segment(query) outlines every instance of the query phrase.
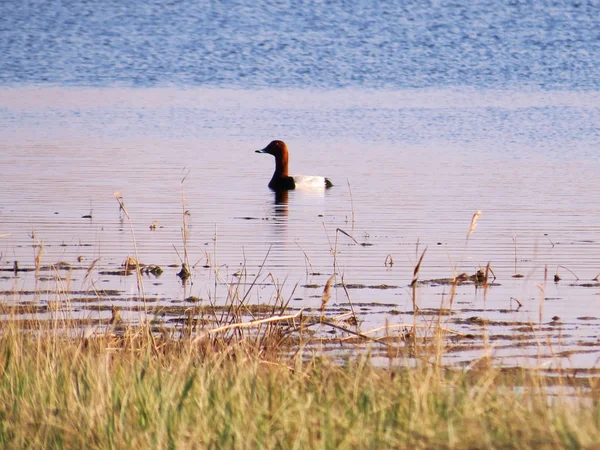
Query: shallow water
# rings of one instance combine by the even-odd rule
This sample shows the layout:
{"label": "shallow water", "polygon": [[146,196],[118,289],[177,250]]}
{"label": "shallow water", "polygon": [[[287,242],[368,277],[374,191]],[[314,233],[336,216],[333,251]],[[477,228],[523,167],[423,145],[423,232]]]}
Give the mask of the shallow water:
{"label": "shallow water", "polygon": [[[122,293],[111,301],[131,308],[140,294],[135,278],[103,275],[99,271],[117,270],[128,256],[137,256],[143,263],[160,265],[166,271],[161,277],[144,277],[143,294],[165,304],[182,303],[191,295],[218,303],[226,300],[229,284],[247,287],[258,277],[248,300],[254,303],[273,302],[275,280],[293,308],[319,308],[325,282],[337,269],[330,308],[349,308],[344,282],[364,328],[413,321],[410,282],[420,254],[427,248],[419,276],[422,281],[478,271],[489,263],[498,280],[486,292],[471,285],[460,287],[454,299],[452,320],[479,317],[516,324],[500,327],[509,335],[511,327],[540,321],[540,298],[544,298],[540,322],[549,323],[557,315],[573,337],[569,349],[595,338],[594,316],[600,285],[590,280],[600,272],[597,260],[599,214],[595,203],[600,161],[592,152],[597,143],[598,99],[592,94],[494,92],[482,91],[406,91],[383,94],[366,91],[243,91],[194,89],[46,88],[3,89],[1,110],[4,201],[0,210],[3,278],[0,283],[5,302],[61,300],[60,292],[66,290],[115,289]],[[326,191],[293,191],[280,200],[266,187],[274,166],[271,156],[253,153],[275,137],[286,137],[291,151],[291,172],[323,174],[334,180],[335,187]],[[99,257],[90,277],[82,269],[57,282],[52,271],[36,279],[35,272],[10,273],[15,260],[22,267],[34,267],[35,247],[43,243],[42,264],[62,262],[85,269]],[[419,287],[417,301],[420,308],[448,307],[450,286],[433,283]],[[182,230],[184,216],[188,227],[187,250],[194,269],[192,284],[184,287],[177,276],[184,253]],[[482,211],[475,230],[466,240],[474,212]],[[473,334],[473,324],[457,324],[454,330]],[[129,219],[120,208],[114,193],[122,197]],[[36,286],[45,294],[27,296]],[[556,284],[551,281],[557,271],[563,280]],[[520,279],[511,278],[515,271],[526,276]],[[88,303],[78,309],[90,312]]]}
{"label": "shallow water", "polygon": [[[128,320],[137,321],[141,296],[167,320],[179,320],[190,296],[199,297],[200,305],[224,303],[239,290],[251,304],[291,299],[290,310],[319,309],[326,281],[335,273],[327,315],[356,310],[363,332],[389,323],[397,336],[405,332],[398,324],[413,323],[412,273],[425,248],[416,295],[418,325],[430,324],[440,306],[453,312],[442,318],[445,328],[473,336],[455,341],[447,362],[459,364],[484,355],[483,338],[487,331],[495,354],[503,364],[547,364],[543,358],[567,351],[548,363],[587,367],[596,366],[598,282],[598,207],[600,95],[600,15],[595,2],[444,2],[353,3],[291,2],[284,4],[223,2],[39,2],[0,2],[0,190],[0,303],[36,305],[40,317],[73,316],[97,320],[111,318],[110,305],[117,305]],[[325,192],[292,192],[279,199],[266,187],[273,169],[272,157],[253,153],[273,139],[285,139],[291,150],[291,172],[326,175],[336,186]],[[468,284],[459,286],[453,297],[449,285],[431,280],[475,272],[489,264],[497,279],[487,290]],[[129,255],[165,269],[160,277],[144,275],[141,287],[134,276],[114,275]],[[43,266],[66,261],[72,269],[13,272],[13,266],[30,271],[36,264]],[[185,259],[194,268],[191,283],[183,285],[176,275]],[[482,211],[475,231],[466,239],[474,212]]]}

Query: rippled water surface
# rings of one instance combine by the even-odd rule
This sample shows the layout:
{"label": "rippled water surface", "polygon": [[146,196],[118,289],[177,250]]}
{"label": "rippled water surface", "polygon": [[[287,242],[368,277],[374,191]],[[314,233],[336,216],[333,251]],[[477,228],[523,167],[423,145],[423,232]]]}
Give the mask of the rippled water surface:
{"label": "rippled water surface", "polygon": [[0,3],[0,52],[4,56],[0,62],[0,78],[4,83],[45,82],[68,84],[102,85],[115,82],[138,86],[161,85],[185,85],[259,87],[310,87],[333,88],[359,86],[395,88],[467,85],[483,87],[505,87],[520,85],[567,89],[598,89],[600,50],[598,1],[542,1],[534,3],[517,1],[396,1],[383,3],[366,1],[346,2],[308,1],[265,2],[161,1],[48,2],[41,0],[7,0]]}
{"label": "rippled water surface", "polygon": [[[600,219],[596,200],[600,175],[599,10],[595,2],[461,2],[400,3],[374,7],[369,3],[300,3],[247,5],[243,3],[141,2],[65,3],[1,2],[0,8],[0,170],[0,300],[5,305],[42,305],[50,316],[69,309],[82,318],[109,317],[112,304],[134,319],[142,294],[166,320],[179,319],[193,295],[201,305],[224,303],[240,290],[248,303],[274,303],[276,298],[290,300],[289,309],[318,312],[327,280],[333,277],[327,315],[356,311],[363,331],[389,324],[395,334],[405,333],[405,323],[429,324],[442,306],[444,327],[464,335],[448,362],[468,361],[481,353],[482,335],[489,333],[494,355],[509,363],[560,354],[566,365],[592,367],[598,357],[599,248]],[[336,186],[326,191],[294,191],[278,198],[266,187],[274,167],[272,156],[253,153],[273,139],[285,139],[291,151],[291,173],[326,175]],[[161,276],[144,275],[141,286],[134,276],[115,275],[129,255],[164,268]],[[496,280],[487,290],[468,282],[453,289],[441,279],[486,268],[488,264]],[[191,282],[183,285],[177,275],[185,259],[193,267]],[[416,292],[409,287],[416,266],[425,248]],[[467,240],[472,217],[478,211],[482,213]],[[413,299],[421,311],[414,319]]]}

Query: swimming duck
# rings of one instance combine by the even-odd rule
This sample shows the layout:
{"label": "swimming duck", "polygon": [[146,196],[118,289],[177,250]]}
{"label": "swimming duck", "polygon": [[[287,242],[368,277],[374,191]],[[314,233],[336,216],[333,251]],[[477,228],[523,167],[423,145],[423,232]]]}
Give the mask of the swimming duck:
{"label": "swimming duck", "polygon": [[256,150],[256,153],[266,153],[275,156],[275,171],[268,185],[273,191],[281,191],[306,188],[329,188],[333,186],[332,182],[327,178],[320,176],[294,175],[288,175],[288,169],[289,155],[287,146],[282,140],[274,140],[267,146],[260,150]]}

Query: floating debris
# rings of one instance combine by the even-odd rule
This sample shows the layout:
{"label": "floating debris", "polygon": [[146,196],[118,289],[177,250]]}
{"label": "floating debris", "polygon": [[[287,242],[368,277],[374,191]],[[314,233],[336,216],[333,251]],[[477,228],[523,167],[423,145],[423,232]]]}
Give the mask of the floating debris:
{"label": "floating debris", "polygon": [[151,274],[157,277],[161,275],[163,273],[163,269],[160,266],[153,264],[143,267],[142,272],[146,274]]}
{"label": "floating debris", "polygon": [[[417,282],[422,285],[457,285],[470,284],[481,285],[486,284],[486,270],[481,269],[471,276],[466,273],[462,273],[452,278],[443,278],[424,280]],[[498,286],[501,284],[492,282],[488,282],[486,286]]]}
{"label": "floating debris", "polygon": [[183,263],[181,267],[182,267],[180,271],[180,272],[177,273],[177,276],[184,282],[191,276],[191,272],[187,269],[187,267],[185,263]]}
{"label": "floating debris", "polygon": [[131,256],[128,256],[124,262],[123,261],[122,267],[124,267],[127,269],[131,268],[133,269],[145,265],[135,258]]}

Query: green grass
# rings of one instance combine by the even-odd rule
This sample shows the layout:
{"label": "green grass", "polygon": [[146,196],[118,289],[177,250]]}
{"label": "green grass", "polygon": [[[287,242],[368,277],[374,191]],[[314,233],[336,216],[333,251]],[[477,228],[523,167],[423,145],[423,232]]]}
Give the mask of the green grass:
{"label": "green grass", "polygon": [[461,371],[444,369],[427,363],[392,370],[374,367],[366,357],[336,365],[327,359],[264,350],[264,341],[245,337],[224,342],[217,337],[196,341],[149,334],[146,329],[127,329],[122,336],[107,335],[90,339],[61,337],[55,332],[34,337],[4,323],[0,345],[0,442],[3,448],[161,448],[238,448],[242,449],[369,448],[598,448],[600,444],[600,410],[594,378],[576,382],[566,376],[549,379],[537,372],[522,370],[505,371],[482,364],[480,368]]}

